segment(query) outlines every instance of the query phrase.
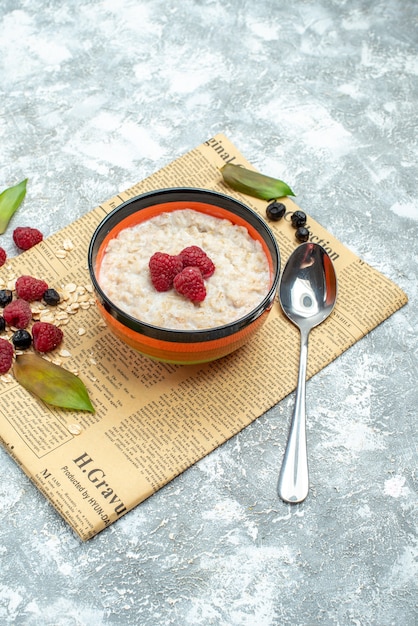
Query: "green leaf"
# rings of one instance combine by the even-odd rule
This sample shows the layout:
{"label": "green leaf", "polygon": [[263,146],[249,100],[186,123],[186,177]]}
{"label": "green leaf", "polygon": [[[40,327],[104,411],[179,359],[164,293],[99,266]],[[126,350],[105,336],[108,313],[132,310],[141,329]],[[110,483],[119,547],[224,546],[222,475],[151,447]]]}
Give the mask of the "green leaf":
{"label": "green leaf", "polygon": [[286,196],[295,196],[291,188],[283,181],[264,175],[252,170],[249,170],[241,166],[228,163],[220,169],[221,173],[226,184],[232,188],[245,194],[268,201],[277,199]]}
{"label": "green leaf", "polygon": [[26,194],[26,184],[28,179],[25,179],[18,184],[12,187],[5,189],[0,195],[0,234],[3,234],[6,230],[10,220],[21,204]]}
{"label": "green leaf", "polygon": [[13,372],[17,381],[29,391],[46,403],[62,408],[88,411],[93,413],[94,409],[85,386],[81,379],[67,370],[35,354],[22,354],[16,356]]}

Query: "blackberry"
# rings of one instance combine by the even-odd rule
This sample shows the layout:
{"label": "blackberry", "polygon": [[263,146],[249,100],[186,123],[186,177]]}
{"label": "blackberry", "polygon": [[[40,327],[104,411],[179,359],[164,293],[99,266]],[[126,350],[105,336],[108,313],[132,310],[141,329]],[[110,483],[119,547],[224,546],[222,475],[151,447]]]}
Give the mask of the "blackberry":
{"label": "blackberry", "polygon": [[15,348],[24,350],[30,347],[32,343],[32,338],[29,332],[23,329],[18,329],[12,336],[12,342]]}
{"label": "blackberry", "polygon": [[296,210],[291,216],[292,225],[296,228],[303,227],[305,226],[307,221],[307,217],[305,213],[300,210]]}
{"label": "blackberry", "polygon": [[308,241],[309,237],[309,232],[307,228],[303,226],[301,226],[297,228],[295,235],[297,240],[302,243]]}
{"label": "blackberry", "polygon": [[60,300],[60,296],[58,292],[54,289],[53,288],[49,288],[44,292],[43,297],[43,299],[46,304],[52,306],[56,306],[59,304]]}
{"label": "blackberry", "polygon": [[2,316],[0,316],[0,332],[2,332],[4,331],[6,327],[6,323],[4,317]]}
{"label": "blackberry", "polygon": [[3,289],[1,290],[0,291],[0,307],[4,308],[6,305],[12,301],[13,297],[12,291],[7,289]]}
{"label": "blackberry", "polygon": [[286,209],[285,204],[275,201],[271,203],[266,207],[266,214],[268,218],[273,221],[279,221],[285,215]]}

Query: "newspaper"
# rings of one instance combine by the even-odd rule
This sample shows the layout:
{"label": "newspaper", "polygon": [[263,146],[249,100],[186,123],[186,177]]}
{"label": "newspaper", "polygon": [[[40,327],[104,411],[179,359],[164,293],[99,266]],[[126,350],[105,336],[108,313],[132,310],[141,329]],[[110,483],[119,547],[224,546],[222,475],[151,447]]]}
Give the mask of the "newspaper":
{"label": "newspaper", "polygon": [[[172,187],[196,187],[217,190],[237,198],[265,217],[266,202],[236,193],[224,185],[219,169],[228,161],[254,169],[223,134],[218,134],[136,185],[88,212],[81,218],[9,262],[0,269],[0,284],[11,287],[18,275],[27,274],[42,278],[65,295],[65,301],[54,315],[64,330],[64,341],[53,357],[65,367],[77,373],[86,385],[95,409],[94,413],[58,409],[44,404],[20,386],[11,374],[0,377],[0,439],[6,450],[83,541],[93,537],[154,493],[186,469],[244,428],[294,390],[298,378],[299,331],[284,316],[278,303],[274,305],[267,321],[249,343],[228,357],[204,365],[182,366],[154,362],[129,348],[111,334],[102,322],[95,305],[87,267],[87,249],[93,231],[106,214],[126,200],[149,190]],[[394,283],[360,259],[308,215],[311,240],[323,245],[333,259],[339,283],[338,299],[333,315],[311,333],[307,377],[312,376],[407,302],[407,297]],[[299,207],[286,197],[286,217],[278,223],[270,222],[280,247],[282,267],[297,244],[289,216]]]}

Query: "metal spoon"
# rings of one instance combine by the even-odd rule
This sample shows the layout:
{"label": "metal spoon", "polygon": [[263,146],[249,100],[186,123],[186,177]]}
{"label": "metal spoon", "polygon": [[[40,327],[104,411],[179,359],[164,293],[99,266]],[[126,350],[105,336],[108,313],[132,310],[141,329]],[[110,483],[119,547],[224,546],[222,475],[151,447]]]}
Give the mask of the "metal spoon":
{"label": "metal spoon", "polygon": [[300,359],[295,404],[286,448],[278,482],[278,494],[285,502],[294,503],[302,502],[308,494],[309,486],[306,433],[306,375],[309,331],[314,327],[322,323],[330,314],[335,304],[337,293],[337,280],[332,262],[326,251],[318,244],[307,242],[298,246],[291,255],[283,271],[279,291],[279,298],[284,313],[300,329]]}

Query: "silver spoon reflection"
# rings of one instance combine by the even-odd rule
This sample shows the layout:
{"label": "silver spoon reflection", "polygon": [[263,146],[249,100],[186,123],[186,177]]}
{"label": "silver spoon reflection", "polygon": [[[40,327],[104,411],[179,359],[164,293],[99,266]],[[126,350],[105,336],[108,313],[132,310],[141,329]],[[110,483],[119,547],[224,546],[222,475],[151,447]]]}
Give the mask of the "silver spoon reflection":
{"label": "silver spoon reflection", "polygon": [[303,501],[308,494],[309,488],[306,431],[306,377],[309,334],[312,328],[322,323],[330,314],[335,304],[337,293],[337,282],[334,267],[328,254],[320,245],[308,242],[299,245],[290,256],[283,271],[279,291],[280,303],[285,314],[300,329],[300,346],[299,369],[295,403],[289,434],[278,483],[278,494],[284,502],[295,503]]}

